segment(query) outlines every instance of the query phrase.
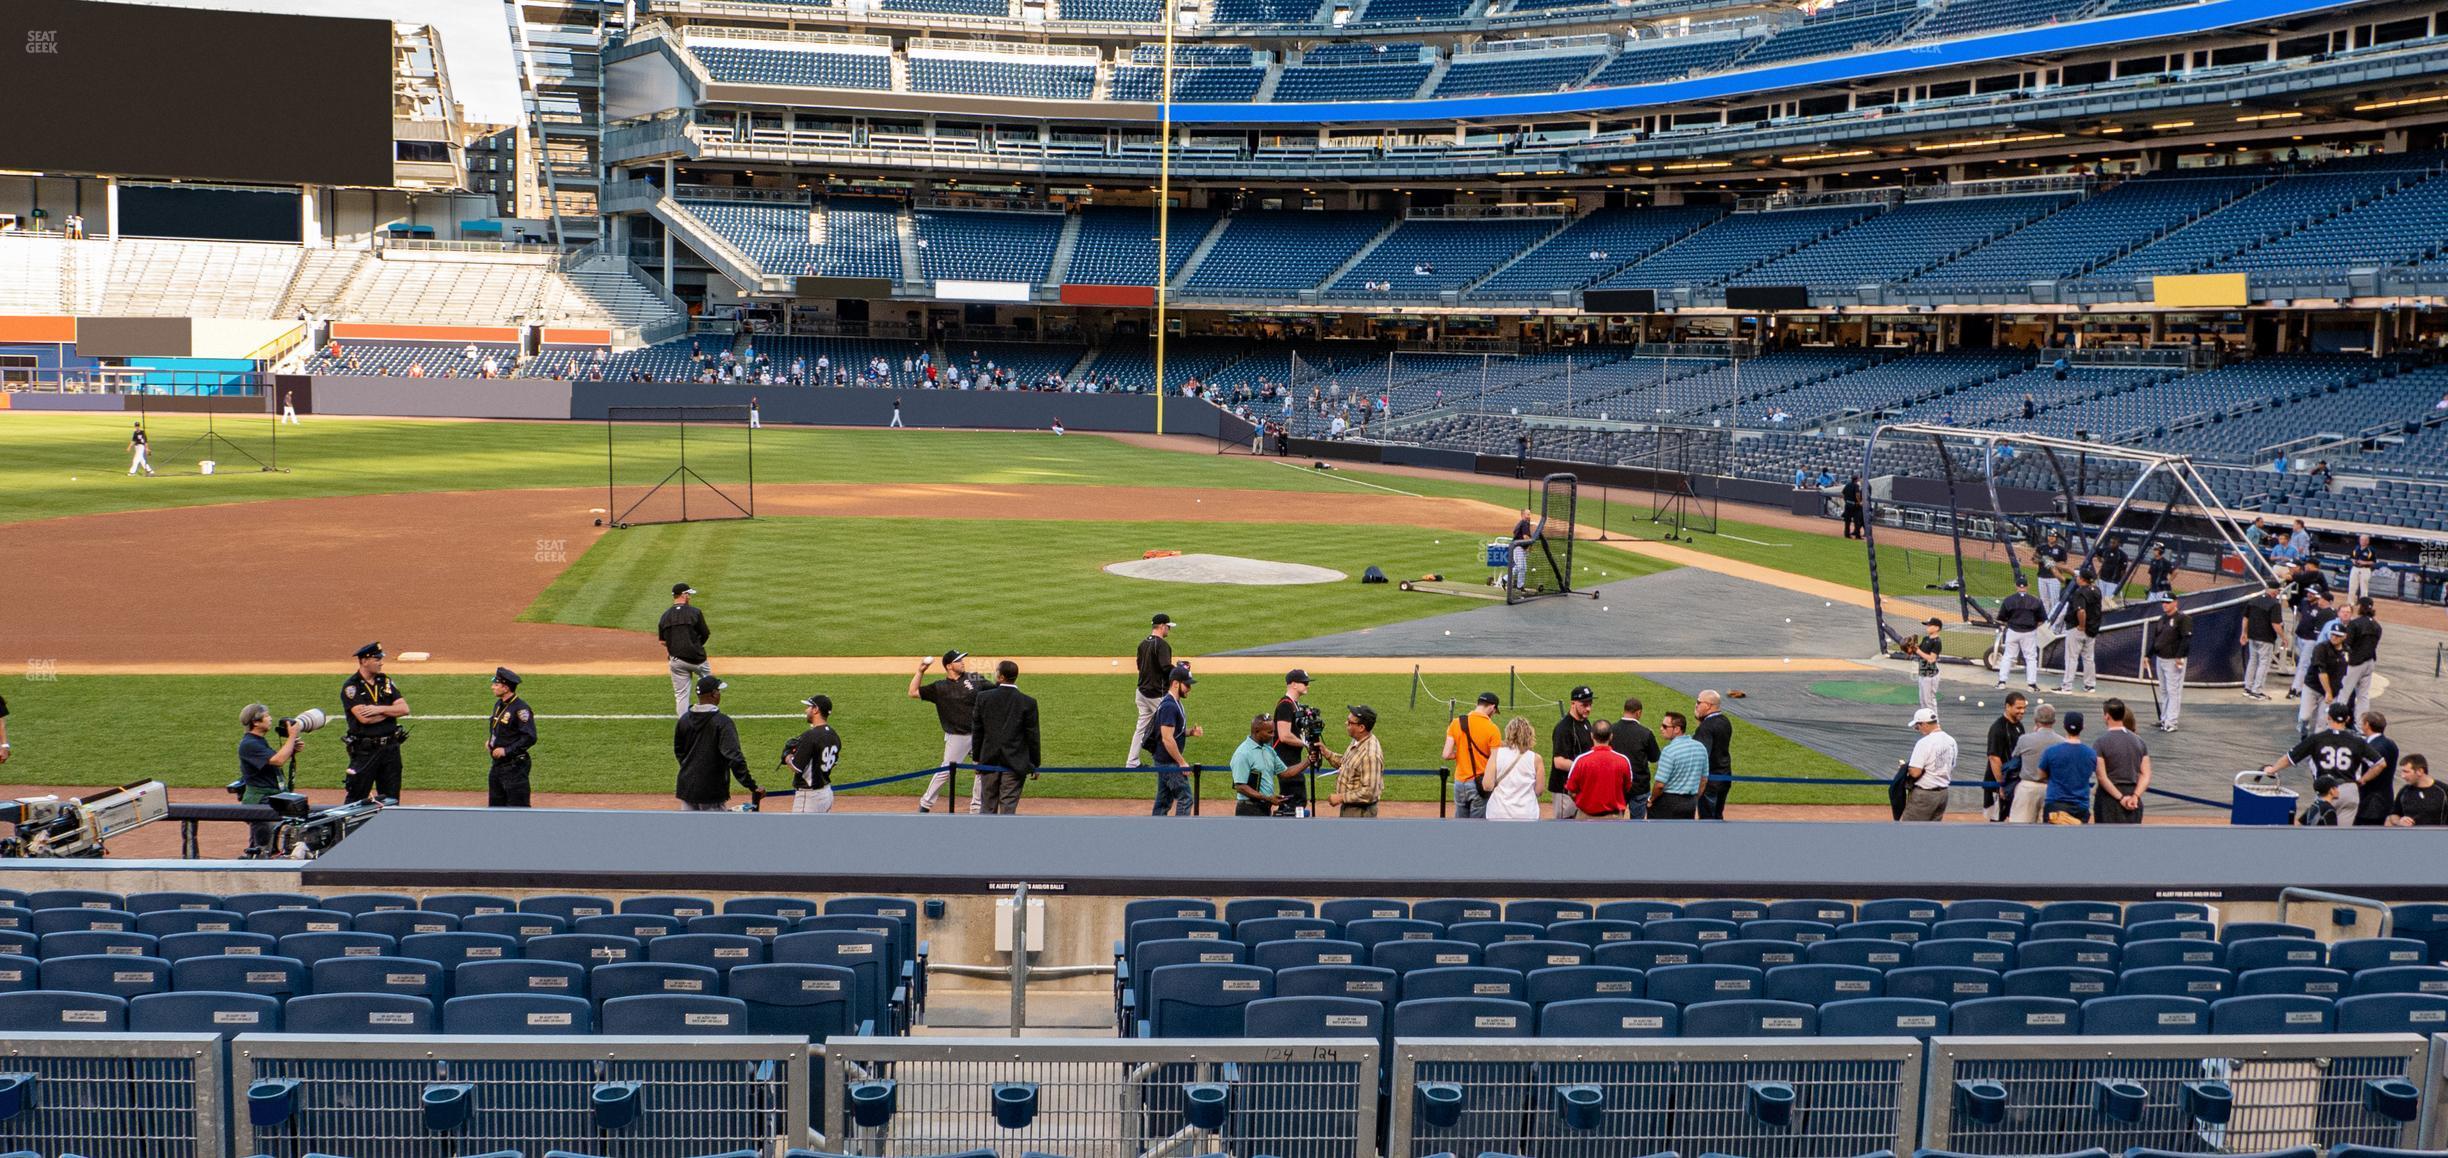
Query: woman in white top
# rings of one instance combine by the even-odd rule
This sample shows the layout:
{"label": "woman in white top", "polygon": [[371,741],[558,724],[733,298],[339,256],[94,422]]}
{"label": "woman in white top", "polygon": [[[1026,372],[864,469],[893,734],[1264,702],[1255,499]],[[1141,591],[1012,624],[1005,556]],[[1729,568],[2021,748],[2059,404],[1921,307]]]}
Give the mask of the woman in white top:
{"label": "woman in white top", "polygon": [[1526,718],[1515,716],[1506,725],[1503,745],[1489,758],[1480,782],[1486,797],[1485,818],[1491,820],[1538,820],[1540,812],[1538,798],[1543,763],[1534,749],[1536,731]]}

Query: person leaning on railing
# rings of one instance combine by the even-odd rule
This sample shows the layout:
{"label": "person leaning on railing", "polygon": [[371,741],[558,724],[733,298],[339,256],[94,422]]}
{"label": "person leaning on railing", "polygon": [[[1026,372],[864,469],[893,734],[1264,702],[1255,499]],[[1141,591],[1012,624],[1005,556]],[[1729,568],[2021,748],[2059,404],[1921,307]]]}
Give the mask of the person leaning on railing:
{"label": "person leaning on railing", "polygon": [[1339,816],[1346,818],[1376,816],[1384,785],[1384,758],[1381,745],[1374,732],[1378,717],[1374,709],[1366,705],[1353,705],[1347,709],[1345,728],[1351,742],[1340,756],[1321,748],[1321,754],[1327,766],[1338,771],[1335,790],[1328,801],[1339,808]]}

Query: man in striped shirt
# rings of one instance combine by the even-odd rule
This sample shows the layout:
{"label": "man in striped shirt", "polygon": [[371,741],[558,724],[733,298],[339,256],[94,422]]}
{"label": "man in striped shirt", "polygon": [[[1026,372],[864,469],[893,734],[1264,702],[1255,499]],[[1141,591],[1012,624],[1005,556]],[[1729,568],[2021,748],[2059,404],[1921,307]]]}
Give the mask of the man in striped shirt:
{"label": "man in striped shirt", "polygon": [[1652,783],[1649,816],[1654,819],[1694,819],[1697,815],[1697,804],[1709,772],[1710,758],[1706,748],[1687,734],[1687,721],[1683,713],[1670,711],[1660,717],[1660,734],[1667,741],[1661,751]]}

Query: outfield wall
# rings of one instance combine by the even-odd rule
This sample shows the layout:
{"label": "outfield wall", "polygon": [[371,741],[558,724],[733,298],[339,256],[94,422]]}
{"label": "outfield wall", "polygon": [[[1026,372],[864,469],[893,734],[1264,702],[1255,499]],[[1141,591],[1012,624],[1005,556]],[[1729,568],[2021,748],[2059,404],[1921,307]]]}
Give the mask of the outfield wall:
{"label": "outfield wall", "polygon": [[[745,406],[755,397],[764,423],[851,426],[888,426],[898,401],[902,423],[907,427],[1044,430],[1058,417],[1069,431],[1155,433],[1157,399],[1148,395],[851,388],[644,384],[601,382],[571,382],[570,418],[601,419],[611,406],[691,404]],[[1165,433],[1217,438],[1221,413],[1203,402],[1170,398],[1165,409]]]}
{"label": "outfield wall", "polygon": [[573,383],[549,379],[410,378],[320,375],[308,378],[299,398],[303,409],[327,415],[484,418],[491,419],[569,419]]}

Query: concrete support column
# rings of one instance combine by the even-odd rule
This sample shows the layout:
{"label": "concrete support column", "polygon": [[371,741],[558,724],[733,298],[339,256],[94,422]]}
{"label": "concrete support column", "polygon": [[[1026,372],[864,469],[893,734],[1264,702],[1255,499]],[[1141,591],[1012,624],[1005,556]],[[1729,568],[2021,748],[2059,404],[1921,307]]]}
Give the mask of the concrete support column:
{"label": "concrete support column", "polygon": [[300,234],[302,246],[312,248],[323,247],[323,240],[319,200],[321,187],[309,184],[302,187],[300,193]]}
{"label": "concrete support column", "polygon": [[115,241],[119,235],[120,224],[119,201],[119,182],[117,177],[108,177],[105,184],[104,225],[103,235]]}

